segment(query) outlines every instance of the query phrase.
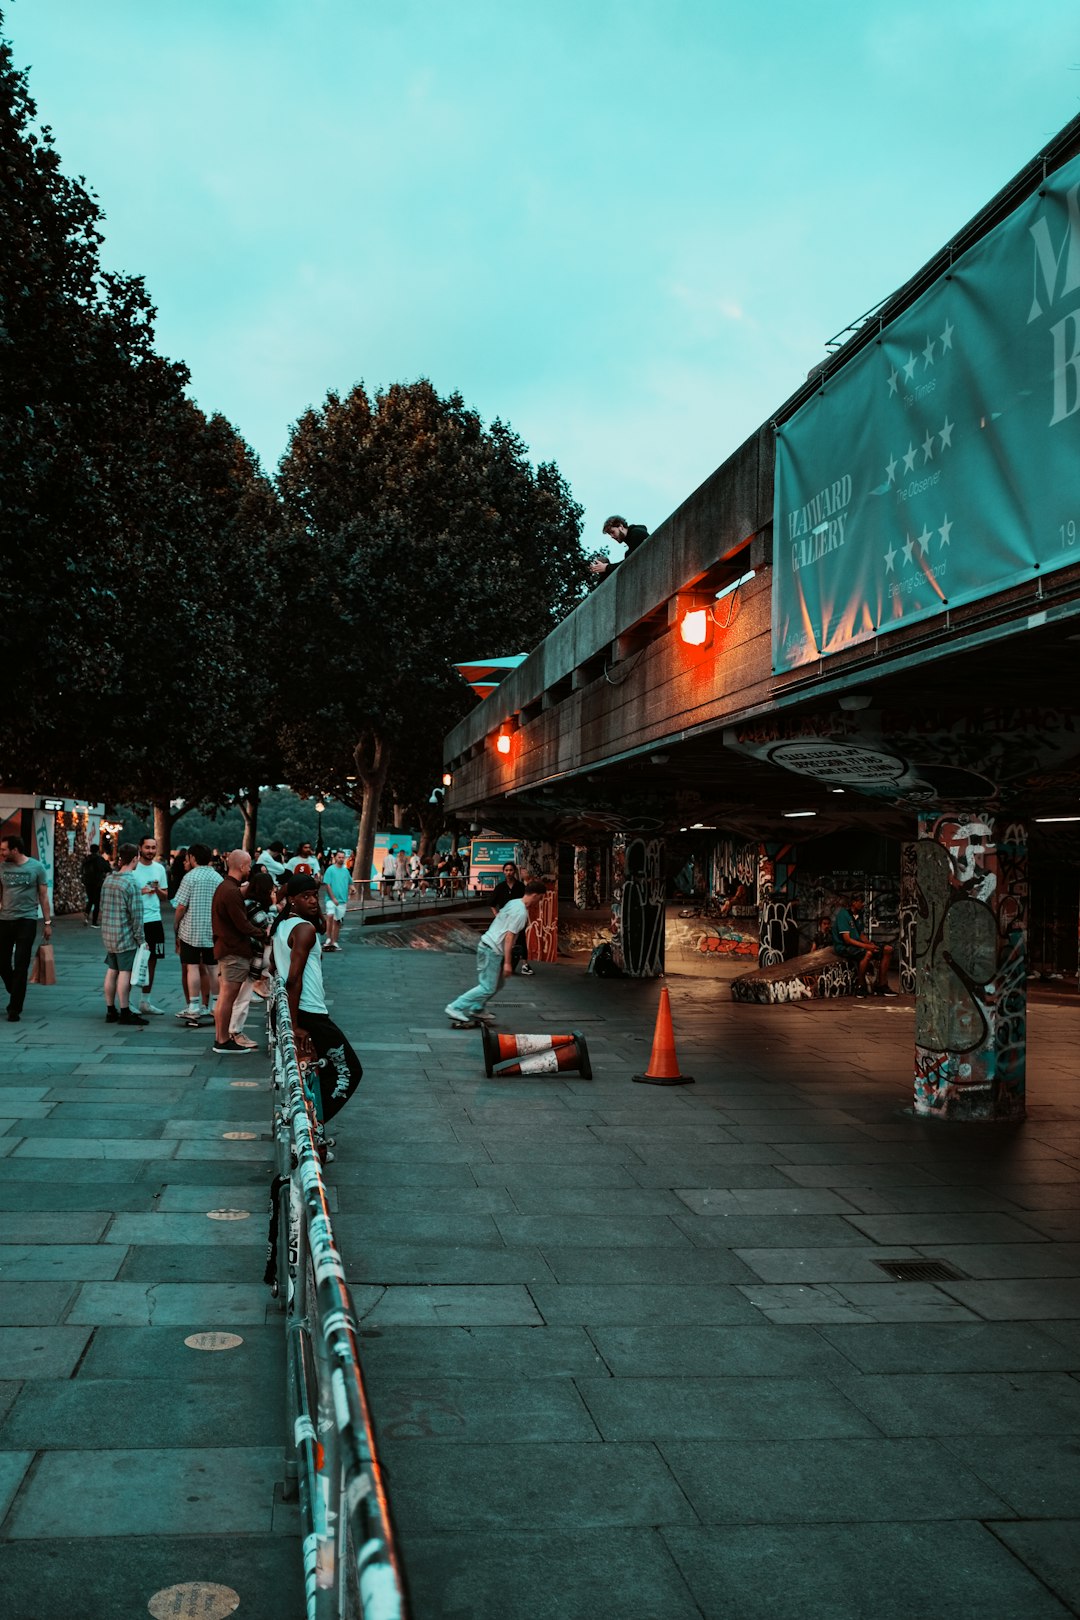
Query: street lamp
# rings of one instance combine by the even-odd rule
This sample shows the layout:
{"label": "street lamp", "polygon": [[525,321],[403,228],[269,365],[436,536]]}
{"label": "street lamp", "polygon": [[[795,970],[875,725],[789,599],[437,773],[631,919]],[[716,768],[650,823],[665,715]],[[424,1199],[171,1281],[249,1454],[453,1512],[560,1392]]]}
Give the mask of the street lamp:
{"label": "street lamp", "polygon": [[321,799],[317,799],[315,806],[317,817],[317,827],[316,854],[321,862],[323,856],[322,823],[322,817],[326,807],[325,802]]}

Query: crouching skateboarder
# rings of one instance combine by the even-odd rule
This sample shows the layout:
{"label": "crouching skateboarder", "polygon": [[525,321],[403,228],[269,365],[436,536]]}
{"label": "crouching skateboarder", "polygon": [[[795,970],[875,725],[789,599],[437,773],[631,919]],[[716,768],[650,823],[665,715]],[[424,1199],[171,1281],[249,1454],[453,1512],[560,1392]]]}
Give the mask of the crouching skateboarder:
{"label": "crouching skateboarder", "polygon": [[541,897],[547,892],[548,885],[544,881],[534,880],[525,885],[523,894],[504,905],[478,943],[477,952],[477,985],[448,1005],[445,1010],[454,1028],[468,1028],[495,1021],[484,1009],[500,987],[503,978],[512,976],[515,943],[539,905]]}

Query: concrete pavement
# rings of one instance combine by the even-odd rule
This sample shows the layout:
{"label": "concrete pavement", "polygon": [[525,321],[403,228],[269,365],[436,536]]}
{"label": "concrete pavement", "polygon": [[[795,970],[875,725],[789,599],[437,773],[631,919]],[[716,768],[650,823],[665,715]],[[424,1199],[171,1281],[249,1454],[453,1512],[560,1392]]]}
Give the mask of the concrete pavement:
{"label": "concrete pavement", "polygon": [[[1052,1617],[1080,1611],[1080,1115],[1075,1054],[1080,1002],[1060,996],[1031,1007],[1029,1121],[1020,1131],[923,1125],[908,1117],[913,1013],[906,1002],[732,1006],[716,983],[669,978],[686,1089],[633,1085],[649,1052],[658,986],[585,977],[582,964],[561,963],[510,983],[494,1004],[503,1030],[583,1029],[597,1078],[485,1079],[478,1033],[449,1030],[441,1007],[471,980],[467,955],[364,946],[350,923],[344,951],[324,963],[334,1011],[365,1061],[365,1085],[338,1122],[334,1222],[361,1320],[364,1363],[418,1617],[711,1617]],[[184,1581],[214,1581],[239,1593],[239,1613],[271,1620],[302,1612],[295,1513],[279,1499],[283,1390],[282,1321],[260,1285],[270,1153],[265,1059],[212,1057],[209,1037],[158,1019],[147,1031],[120,1032],[101,1021],[97,937],[68,922],[57,932],[58,986],[31,990],[23,1024],[7,1027],[0,1104],[4,1414],[0,1445],[0,1582],[17,1620],[145,1614],[153,1593]],[[880,1260],[945,1260],[956,1280],[894,1282]],[[207,1330],[243,1340],[230,1350],[194,1350],[184,1341]]]}

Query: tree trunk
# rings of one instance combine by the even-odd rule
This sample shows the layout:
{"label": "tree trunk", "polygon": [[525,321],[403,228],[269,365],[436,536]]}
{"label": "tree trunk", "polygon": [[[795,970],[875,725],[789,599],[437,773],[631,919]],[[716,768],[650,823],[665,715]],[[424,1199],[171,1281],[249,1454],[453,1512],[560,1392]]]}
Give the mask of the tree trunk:
{"label": "tree trunk", "polygon": [[393,826],[396,830],[405,828],[405,807],[395,799],[393,806]]}
{"label": "tree trunk", "polygon": [[364,734],[353,749],[358,777],[363,786],[364,792],[353,871],[353,881],[362,885],[362,893],[369,893],[371,868],[381,803],[390,763],[391,747],[379,733],[369,732]]}
{"label": "tree trunk", "polygon": [[257,846],[257,829],[260,800],[260,790],[257,786],[238,796],[238,804],[244,819],[244,828],[242,848],[254,857]]}
{"label": "tree trunk", "polygon": [[167,799],[155,799],[152,806],[153,814],[154,835],[158,846],[158,858],[167,864],[170,858],[172,829],[178,817],[172,809],[171,801]]}
{"label": "tree trunk", "polygon": [[433,852],[446,821],[441,802],[437,805],[422,808],[418,811],[421,832],[418,852],[421,860],[426,860]]}

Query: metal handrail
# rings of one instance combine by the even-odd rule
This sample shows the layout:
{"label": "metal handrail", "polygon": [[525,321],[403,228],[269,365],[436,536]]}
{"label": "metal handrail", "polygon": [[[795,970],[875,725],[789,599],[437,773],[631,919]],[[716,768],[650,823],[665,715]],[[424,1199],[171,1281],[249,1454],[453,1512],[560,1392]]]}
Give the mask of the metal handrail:
{"label": "metal handrail", "polygon": [[408,1600],[359,1357],[357,1324],[331,1222],[315,1133],[314,1066],[298,1061],[285,987],[280,979],[271,979],[268,1009],[273,1067],[277,1264],[275,1290],[286,1313],[288,1430],[292,1442],[286,1453],[286,1496],[299,1498],[304,1565],[307,1620],[409,1620]]}

